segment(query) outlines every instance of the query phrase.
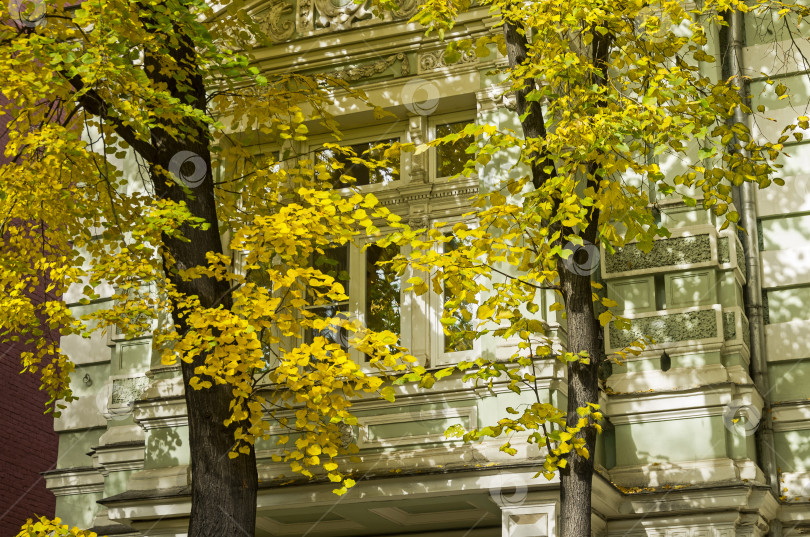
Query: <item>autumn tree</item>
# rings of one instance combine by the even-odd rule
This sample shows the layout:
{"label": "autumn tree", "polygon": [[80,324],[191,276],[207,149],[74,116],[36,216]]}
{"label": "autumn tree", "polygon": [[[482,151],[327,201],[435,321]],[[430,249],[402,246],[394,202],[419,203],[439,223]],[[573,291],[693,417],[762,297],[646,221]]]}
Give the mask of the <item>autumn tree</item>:
{"label": "autumn tree", "polygon": [[[786,2],[712,0],[691,5],[676,1],[575,0],[567,2],[484,0],[496,22],[492,34],[473,42],[463,39],[449,43],[445,57],[449,64],[465,52],[487,57],[495,49],[509,61],[502,73],[507,92],[512,93],[521,128],[517,132],[493,125],[472,124],[429,145],[456,144],[465,136],[473,139],[464,175],[483,169],[496,153],[516,147],[521,151],[509,177],[478,199],[479,212],[453,228],[452,237],[439,229],[407,232],[404,238],[416,248],[411,258],[399,260],[431,274],[433,285],[450,290],[442,322],[452,326],[458,320],[477,323],[468,336],[494,335],[513,341],[518,350],[506,363],[480,358],[434,374],[413,372],[402,378],[427,383],[461,369],[466,380],[485,383],[506,382],[514,392],[533,392],[535,360],[553,358],[567,363],[568,393],[567,408],[559,409],[539,398],[490,426],[466,431],[457,427],[448,431],[471,441],[486,436],[507,437],[502,451],[516,453],[509,440],[516,433],[528,434],[528,441],[545,449],[545,463],[538,473],[551,479],[559,472],[561,504],[560,533],[563,537],[591,536],[591,487],[594,449],[602,415],[599,409],[599,368],[642,349],[649,341],[642,338],[618,354],[606,355],[602,331],[611,323],[620,330],[630,323],[616,314],[595,274],[600,247],[608,254],[631,243],[648,252],[656,238],[670,235],[657,217],[651,188],[661,197],[675,196],[688,206],[699,207],[720,217],[723,229],[737,225],[740,216],[733,206],[734,188],[749,184],[759,188],[783,181],[776,177],[785,143],[798,127],[807,128],[807,116],[785,126],[781,140],[764,141],[753,136],[743,118],[752,113],[744,93],[744,82],[737,70],[728,78],[712,75],[712,67],[740,50],[721,50],[716,41],[732,21],[739,26],[742,14],[774,13],[795,23],[807,15],[807,8]],[[470,8],[468,1],[428,0],[415,19],[442,36],[450,32],[459,13]],[[553,290],[566,323],[566,340],[550,338],[547,325],[538,315],[539,292]],[[459,244],[443,253],[434,245],[451,240]],[[413,289],[426,293],[428,283],[413,279]],[[660,163],[665,156],[681,164],[665,169]],[[485,296],[471,311],[464,304],[476,304],[476,296]],[[780,97],[786,90],[780,83],[775,90]]]}
{"label": "autumn tree", "polygon": [[[393,332],[363,331],[346,343],[329,336],[340,330],[355,332],[355,326],[327,306],[346,298],[340,275],[317,259],[329,257],[331,249],[378,233],[374,221],[398,222],[369,195],[342,196],[332,189],[329,161],[278,150],[305,139],[310,125],[319,123],[339,140],[338,122],[325,111],[336,90],[365,103],[366,97],[332,76],[286,74],[267,79],[250,65],[250,50],[268,44],[239,3],[212,4],[197,0],[98,1],[81,3],[62,1],[3,4],[0,10],[0,65],[7,122],[6,163],[0,167],[0,212],[3,224],[0,263],[0,342],[28,340],[37,350],[24,354],[21,368],[40,372],[55,413],[73,399],[68,378],[74,367],[44,326],[68,335],[115,328],[131,337],[150,333],[166,364],[180,363],[186,390],[192,466],[190,536],[240,535],[254,532],[257,486],[255,440],[268,437],[272,420],[297,436],[280,438],[292,470],[311,477],[316,470],[336,483],[340,495],[354,482],[342,474],[335,459],[356,449],[340,443],[341,428],[354,423],[350,401],[365,394],[391,396],[381,377],[366,373],[349,358],[348,344],[371,357],[370,363],[391,372],[408,364]],[[102,282],[116,288],[111,307],[83,317],[75,316],[63,299],[70,288],[84,304],[102,298],[96,290]],[[333,169],[348,162],[373,168],[386,166],[392,151],[378,147],[372,163],[333,143]],[[32,535],[78,533],[47,521],[35,521],[25,530]],[[26,291],[46,281],[54,300],[34,304]],[[293,410],[293,418],[279,417],[278,412]]]}

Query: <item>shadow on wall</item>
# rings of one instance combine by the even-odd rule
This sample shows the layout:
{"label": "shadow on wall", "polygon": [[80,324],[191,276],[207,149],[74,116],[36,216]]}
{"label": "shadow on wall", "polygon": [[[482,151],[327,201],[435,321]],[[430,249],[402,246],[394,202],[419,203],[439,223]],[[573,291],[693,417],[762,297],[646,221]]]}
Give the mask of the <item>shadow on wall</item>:
{"label": "shadow on wall", "polygon": [[187,448],[187,431],[187,427],[181,427],[186,434],[181,435],[176,428],[167,428],[153,429],[148,432],[146,444],[146,452],[148,459],[145,463],[145,468],[168,467],[180,465],[180,461],[177,457],[178,452]]}

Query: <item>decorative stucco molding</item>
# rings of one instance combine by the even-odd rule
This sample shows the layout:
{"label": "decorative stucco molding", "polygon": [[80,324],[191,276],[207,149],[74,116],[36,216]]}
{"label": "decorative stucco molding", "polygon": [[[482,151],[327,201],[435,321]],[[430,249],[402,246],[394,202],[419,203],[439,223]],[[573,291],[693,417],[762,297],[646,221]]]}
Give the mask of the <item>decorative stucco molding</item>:
{"label": "decorative stucco molding", "polygon": [[290,39],[293,35],[295,31],[295,21],[282,19],[284,16],[293,12],[293,7],[284,0],[271,0],[269,10],[256,17],[263,32],[273,41],[284,41]]}
{"label": "decorative stucco molding", "polygon": [[635,341],[642,338],[652,339],[657,347],[708,340],[718,342],[722,342],[722,321],[720,304],[695,308],[689,308],[678,310],[668,310],[663,314],[659,311],[626,316],[631,320],[631,327],[626,330],[619,330],[612,322],[607,332],[607,348],[611,351],[622,349],[629,346]]}
{"label": "decorative stucco molding", "polygon": [[[423,73],[448,67],[444,57],[445,49],[439,49],[437,50],[421,52],[418,59],[418,72]],[[449,65],[456,65],[474,63],[478,61],[474,51],[463,51],[459,60]]]}
{"label": "decorative stucco molding", "polygon": [[333,76],[348,81],[356,81],[382,73],[397,62],[400,62],[400,69],[399,76],[406,76],[410,74],[410,66],[408,57],[403,53],[397,53],[386,58],[380,59],[374,62],[335,71],[330,74]]}
{"label": "decorative stucco molding", "polygon": [[634,244],[629,244],[622,248],[617,248],[615,253],[606,255],[604,259],[607,273],[613,273],[648,269],[669,266],[688,265],[709,262],[712,258],[710,235],[701,235],[677,237],[666,239],[661,239],[655,242],[650,252],[644,253]]}

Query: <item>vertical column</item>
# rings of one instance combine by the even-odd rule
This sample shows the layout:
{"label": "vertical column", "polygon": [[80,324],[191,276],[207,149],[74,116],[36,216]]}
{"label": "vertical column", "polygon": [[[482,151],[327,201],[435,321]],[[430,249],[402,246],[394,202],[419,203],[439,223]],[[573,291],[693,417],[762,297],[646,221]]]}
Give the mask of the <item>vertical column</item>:
{"label": "vertical column", "polygon": [[[410,182],[416,184],[429,182],[428,165],[428,153],[424,152],[419,154],[411,153],[407,153],[410,157],[410,163],[406,171],[410,178]],[[416,114],[412,114],[409,118],[408,133],[409,141],[417,146],[424,143],[428,140],[428,120],[427,116]]]}

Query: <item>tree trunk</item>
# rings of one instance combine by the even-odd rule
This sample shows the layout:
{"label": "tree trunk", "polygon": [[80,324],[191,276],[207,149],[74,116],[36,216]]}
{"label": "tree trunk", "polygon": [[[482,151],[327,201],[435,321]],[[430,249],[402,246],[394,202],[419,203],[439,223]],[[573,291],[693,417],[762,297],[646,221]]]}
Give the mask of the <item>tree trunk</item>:
{"label": "tree trunk", "polygon": [[[223,424],[231,415],[232,388],[228,385],[216,385],[207,389],[195,390],[189,386],[190,379],[195,376],[195,368],[205,363],[206,354],[200,354],[191,364],[181,363],[188,417],[192,499],[188,536],[193,537],[253,537],[255,530],[258,481],[255,449],[231,459],[228,455],[235,443],[234,431],[238,428],[249,429],[248,423],[236,422],[227,427]],[[232,308],[230,283],[205,277],[189,280],[180,277],[178,270],[207,265],[206,252],[223,252],[217,217],[210,149],[211,136],[205,124],[188,120],[182,126],[183,138],[177,139],[158,127],[152,130],[152,145],[155,159],[149,164],[152,181],[156,197],[178,201],[184,201],[193,215],[204,219],[210,226],[206,229],[184,225],[181,230],[186,241],[164,235],[162,256],[165,273],[176,289],[186,296],[197,296],[203,308]],[[204,81],[195,62],[196,58],[191,40],[180,41],[172,55],[184,69],[187,76],[185,85],[179,85],[171,74],[164,75],[156,58],[145,58],[146,72],[151,73],[156,86],[165,85],[177,97],[201,110],[206,110]],[[176,170],[180,161],[187,161],[186,168],[180,167],[181,176],[194,179],[185,182],[193,194],[188,196],[182,187],[158,168],[171,171],[173,160]],[[176,330],[181,334],[187,330],[185,318],[175,303],[173,318]]]}
{"label": "tree trunk", "polygon": [[[567,426],[576,426],[579,419],[576,409],[598,402],[598,381],[597,370],[603,354],[602,328],[594,315],[590,274],[580,275],[566,270],[562,262],[558,263],[567,320],[567,349],[572,352],[588,351],[591,363],[570,362],[567,369],[568,383]],[[560,537],[591,537],[591,506],[592,480],[594,465],[593,460],[596,444],[596,430],[592,427],[586,427],[577,435],[583,438],[590,457],[586,458],[573,451],[569,452],[567,466],[560,470],[560,496],[561,502]]]}
{"label": "tree trunk", "polygon": [[[603,339],[602,328],[594,313],[590,270],[574,271],[568,270],[562,260],[558,260],[558,272],[567,321],[567,350],[574,353],[588,351],[590,363],[570,362],[567,368],[568,384],[567,425],[573,428],[579,420],[577,409],[599,401],[598,366],[603,358]],[[585,458],[572,450],[567,456],[567,466],[560,470],[560,496],[561,506],[559,536],[564,537],[591,537],[591,509],[592,479],[594,468],[593,458],[596,446],[596,429],[587,426],[577,436],[584,439],[589,456]],[[528,93],[536,88],[534,80],[527,80],[523,88],[516,90],[516,110],[521,119],[523,133],[526,138],[547,136],[540,102],[525,100]],[[505,40],[510,69],[525,63],[528,57],[528,42],[524,32],[512,21],[504,20]],[[606,63],[609,52],[610,38],[596,34],[591,45],[592,60],[600,71],[591,82],[597,84],[606,84]],[[538,189],[556,172],[548,173],[545,168],[553,164],[553,160],[544,155],[531,155],[533,186]],[[599,210],[591,210],[587,227],[580,235],[587,244],[597,245]],[[598,188],[596,165],[590,165],[588,179],[591,187]],[[563,235],[574,233],[572,229],[565,229]]]}
{"label": "tree trunk", "polygon": [[[235,442],[234,432],[237,427],[248,428],[246,423],[236,422],[227,427],[223,424],[231,414],[232,388],[228,385],[216,385],[207,389],[195,390],[189,386],[190,379],[195,376],[195,368],[205,363],[206,354],[201,354],[190,364],[183,362],[181,366],[185,388],[185,398],[188,412],[192,499],[189,530],[189,537],[252,537],[255,531],[256,505],[258,482],[255,451],[231,459],[228,455]],[[158,148],[158,159],[164,169],[169,169],[170,159],[180,151],[190,151],[201,157],[206,167],[205,177],[201,185],[193,190],[193,197],[187,199],[179,185],[166,183],[165,177],[153,170],[152,174],[156,195],[173,199],[184,199],[193,214],[205,219],[211,226],[206,230],[185,226],[182,230],[187,242],[164,236],[163,248],[164,269],[171,282],[185,295],[199,297],[202,307],[230,309],[232,303],[228,283],[207,278],[199,278],[187,281],[179,276],[177,270],[206,264],[205,252],[223,252],[216,216],[214,190],[207,133],[201,131],[196,138],[191,138],[182,143],[161,137],[159,131],[153,134],[154,145]],[[175,305],[173,320],[177,331],[182,334],[187,328],[185,319]],[[175,267],[168,264],[168,256],[176,262]]]}
{"label": "tree trunk", "polygon": [[[516,109],[518,116],[523,117],[521,124],[523,132],[525,138],[545,138],[546,132],[542,107],[538,100],[527,101],[527,95],[537,88],[534,80],[530,80],[522,87],[515,89]],[[528,44],[525,31],[507,19],[504,19],[504,30],[505,42],[509,64],[512,69],[527,61],[528,53]],[[530,154],[533,185],[535,189],[540,189],[545,181],[554,174],[545,171],[546,166],[553,166],[553,161],[547,161],[542,155]]]}

